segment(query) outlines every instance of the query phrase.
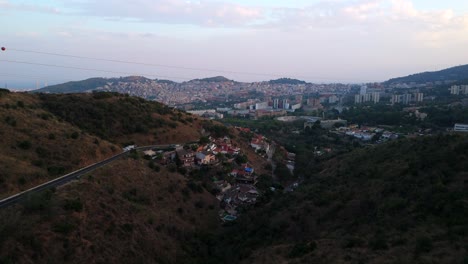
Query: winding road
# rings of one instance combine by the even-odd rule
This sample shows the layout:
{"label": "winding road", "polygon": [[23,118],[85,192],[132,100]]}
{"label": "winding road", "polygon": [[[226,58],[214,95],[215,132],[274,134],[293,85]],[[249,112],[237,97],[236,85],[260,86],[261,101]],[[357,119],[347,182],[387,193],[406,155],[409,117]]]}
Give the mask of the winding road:
{"label": "winding road", "polygon": [[[8,206],[12,205],[23,199],[28,195],[53,187],[61,186],[75,179],[79,179],[81,176],[106,165],[128,154],[131,151],[125,151],[107,159],[90,165],[57,178],[34,187],[16,194],[0,200],[0,208],[4,208]],[[151,149],[166,149],[172,147],[174,144],[166,145],[155,145],[139,147],[136,148],[137,151],[143,151]]]}

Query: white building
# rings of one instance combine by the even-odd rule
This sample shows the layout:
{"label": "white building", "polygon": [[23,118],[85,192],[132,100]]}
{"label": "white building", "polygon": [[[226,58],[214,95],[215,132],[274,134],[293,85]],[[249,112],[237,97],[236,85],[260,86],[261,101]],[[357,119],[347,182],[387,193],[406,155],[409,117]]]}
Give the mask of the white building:
{"label": "white building", "polygon": [[302,104],[300,103],[295,104],[291,105],[291,110],[293,110],[293,111],[301,108]]}
{"label": "white building", "polygon": [[363,96],[360,94],[356,94],[355,97],[355,103],[358,104],[363,102]]}
{"label": "white building", "polygon": [[268,107],[268,102],[260,102],[262,103],[257,103],[255,104],[255,108],[256,110],[267,109]]}
{"label": "white building", "polygon": [[409,104],[411,102],[412,96],[411,94],[403,94],[402,97],[402,103],[405,104]]}
{"label": "white building", "polygon": [[424,97],[423,93],[415,93],[414,96],[414,101],[417,102],[422,102]]}
{"label": "white building", "polygon": [[380,99],[380,93],[378,92],[373,92],[372,95],[372,101],[375,103],[379,103]]}
{"label": "white building", "polygon": [[450,93],[453,95],[466,94],[464,95],[468,94],[468,85],[452,85],[450,88]]}
{"label": "white building", "polygon": [[371,92],[373,93],[368,93],[363,95],[361,94],[356,94],[355,97],[355,103],[357,104],[367,102],[371,102],[378,103],[380,100],[380,93],[378,92]]}
{"label": "white building", "polygon": [[456,123],[454,126],[454,131],[459,132],[468,132],[468,124],[466,124]]}

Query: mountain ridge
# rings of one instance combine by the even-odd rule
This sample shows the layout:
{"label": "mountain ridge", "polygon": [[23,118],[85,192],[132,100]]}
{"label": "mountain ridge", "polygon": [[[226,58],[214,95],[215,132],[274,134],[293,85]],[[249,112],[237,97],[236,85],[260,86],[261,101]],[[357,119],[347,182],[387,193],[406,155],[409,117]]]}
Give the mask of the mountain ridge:
{"label": "mountain ridge", "polygon": [[410,83],[412,82],[420,84],[424,84],[430,82],[434,83],[435,82],[443,82],[448,81],[453,82],[462,81],[468,79],[468,65],[464,65],[456,66],[437,71],[430,71],[413,74],[406,76],[393,78],[386,81],[383,83],[388,85],[402,83]]}

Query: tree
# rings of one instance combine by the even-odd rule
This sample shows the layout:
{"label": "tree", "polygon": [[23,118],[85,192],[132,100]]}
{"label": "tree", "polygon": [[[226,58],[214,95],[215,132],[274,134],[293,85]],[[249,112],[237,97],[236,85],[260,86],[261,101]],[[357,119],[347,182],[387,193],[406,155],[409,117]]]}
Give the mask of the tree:
{"label": "tree", "polygon": [[200,144],[208,144],[210,141],[208,137],[204,136],[202,136],[199,141]]}
{"label": "tree", "polygon": [[239,164],[247,163],[248,161],[248,159],[246,155],[244,154],[240,155],[238,155],[235,160],[237,160],[235,161]]}

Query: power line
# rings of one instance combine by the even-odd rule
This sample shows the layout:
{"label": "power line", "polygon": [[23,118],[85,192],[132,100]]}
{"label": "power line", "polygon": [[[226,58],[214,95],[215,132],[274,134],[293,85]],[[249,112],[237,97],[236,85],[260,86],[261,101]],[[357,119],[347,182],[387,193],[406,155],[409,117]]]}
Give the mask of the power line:
{"label": "power line", "polygon": [[150,76],[158,78],[167,78],[182,79],[191,80],[191,78],[182,77],[166,76],[159,76],[151,74],[147,74],[135,73],[116,71],[97,69],[72,66],[68,66],[52,64],[48,64],[24,61],[8,60],[3,59],[2,61],[13,63],[24,64],[42,66],[51,67],[62,68],[73,69],[91,71],[102,72],[118,74],[130,75],[139,76]]}
{"label": "power line", "polygon": [[[255,76],[261,76],[279,78],[289,76],[296,78],[311,79],[334,82],[338,80],[344,81],[369,82],[369,80],[356,79],[352,78],[339,78],[317,77],[312,78],[309,76],[292,75],[282,74],[278,74],[272,73],[272,74],[253,72],[235,71],[206,68],[189,67],[172,65],[148,63],[131,61],[114,59],[101,58],[75,55],[58,53],[39,51],[31,50],[8,48],[8,50],[26,53],[31,53],[54,56],[65,57],[79,59],[83,59],[108,62],[139,65],[146,66],[168,68],[173,69],[186,70],[206,72],[212,72],[230,74],[246,75]],[[103,72],[123,74],[128,74],[130,73],[101,70],[96,70]],[[167,78],[171,78],[184,79],[189,80],[194,78],[178,77],[162,76],[160,77]],[[132,73],[132,75],[145,75],[143,74],[138,74]],[[80,68],[84,70],[88,70],[89,69]],[[156,76],[154,75],[147,75],[150,76]]]}
{"label": "power line", "polygon": [[248,72],[234,71],[224,70],[205,68],[200,68],[180,66],[162,64],[158,64],[138,62],[121,60],[101,58],[73,55],[64,54],[47,52],[27,50],[17,49],[13,49],[9,48],[9,50],[17,51],[22,52],[49,55],[64,57],[93,60],[111,62],[129,64],[141,65],[146,66],[160,67],[176,69],[187,70],[199,71],[216,72],[222,73],[239,74],[249,75],[268,76],[281,76],[274,74],[258,73]]}

